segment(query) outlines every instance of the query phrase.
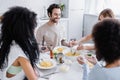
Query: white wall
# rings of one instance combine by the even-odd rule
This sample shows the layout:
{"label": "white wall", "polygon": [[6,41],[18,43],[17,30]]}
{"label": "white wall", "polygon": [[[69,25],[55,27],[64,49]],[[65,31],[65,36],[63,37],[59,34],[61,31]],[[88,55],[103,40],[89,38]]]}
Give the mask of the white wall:
{"label": "white wall", "polygon": [[77,40],[81,38],[82,36],[83,25],[83,21],[84,7],[84,0],[69,0],[69,30],[68,28],[69,32],[69,39],[74,38],[78,39]]}
{"label": "white wall", "polygon": [[27,6],[28,0],[0,0],[0,12],[1,14],[8,10],[10,7],[15,6]]}
{"label": "white wall", "polygon": [[[47,17],[48,17],[47,14],[47,8],[48,8],[50,4],[57,3],[58,3],[58,0],[29,0],[29,5],[28,5],[30,9],[31,9],[40,15],[38,16],[40,17],[44,17],[44,13],[46,16]],[[44,9],[45,9],[45,10],[44,11]]]}
{"label": "white wall", "polygon": [[[44,16],[44,7],[46,7],[46,10],[50,4],[52,4],[52,3],[58,3],[58,0],[0,0],[0,15],[3,14],[5,11],[7,11],[10,7],[12,7],[12,6],[23,6],[26,7],[36,12],[41,17],[43,17]],[[46,12],[47,13],[47,12]],[[47,15],[47,14],[46,14]]]}

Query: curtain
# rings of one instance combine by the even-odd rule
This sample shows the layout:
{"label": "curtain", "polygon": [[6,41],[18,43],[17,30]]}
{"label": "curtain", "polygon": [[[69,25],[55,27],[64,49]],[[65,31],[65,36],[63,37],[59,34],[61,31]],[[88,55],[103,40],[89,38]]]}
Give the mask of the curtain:
{"label": "curtain", "polygon": [[99,14],[101,11],[102,10],[104,9],[104,2],[105,4],[104,0],[85,0],[85,13],[90,14]]}
{"label": "curtain", "polygon": [[113,11],[116,15],[120,15],[120,0],[105,0],[105,6],[106,4],[105,8],[109,8],[113,10]]}
{"label": "curtain", "polygon": [[120,15],[120,0],[85,0],[85,13],[89,14],[93,14],[98,15],[103,9],[108,8],[112,9],[113,11],[116,15]]}

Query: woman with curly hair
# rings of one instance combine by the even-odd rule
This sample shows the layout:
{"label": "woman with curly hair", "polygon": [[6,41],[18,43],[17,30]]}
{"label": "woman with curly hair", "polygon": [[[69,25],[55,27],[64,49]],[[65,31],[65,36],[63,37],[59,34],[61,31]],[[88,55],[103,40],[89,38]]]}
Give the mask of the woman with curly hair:
{"label": "woman with curly hair", "polygon": [[34,36],[34,29],[36,26],[36,15],[35,13],[31,11],[26,8],[22,7],[12,7],[12,8],[3,14],[3,17],[1,21],[2,25],[1,29],[2,33],[2,35],[0,41],[0,69],[2,73],[1,76],[1,80],[33,80],[37,80],[38,78],[35,71],[35,64],[38,60],[39,56],[38,46],[37,45],[36,40]]}
{"label": "woman with curly hair", "polygon": [[[83,68],[84,72],[83,80],[120,80],[120,75],[119,77],[120,71],[120,21],[115,19],[106,19],[102,21],[97,23],[94,27],[92,32],[93,40],[95,44],[96,51],[96,55],[97,59],[93,59],[92,61],[94,61],[95,66],[93,68],[88,75],[88,73],[89,69],[88,71],[87,65],[85,60],[88,58],[79,57],[78,59],[77,59],[80,64],[83,64]],[[100,63],[102,62],[97,62],[97,60],[99,61],[103,61],[105,62],[104,66],[103,64]]]}

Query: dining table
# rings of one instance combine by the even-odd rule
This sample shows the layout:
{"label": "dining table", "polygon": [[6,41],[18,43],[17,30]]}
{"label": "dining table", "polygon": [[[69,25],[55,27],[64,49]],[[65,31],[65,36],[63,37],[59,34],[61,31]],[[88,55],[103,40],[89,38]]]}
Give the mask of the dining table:
{"label": "dining table", "polygon": [[[66,58],[64,58],[64,61],[68,61],[69,62],[60,63],[55,59],[53,58],[52,60],[56,62],[56,65],[54,67],[46,69],[39,68],[37,65],[37,67],[40,79],[38,80],[84,80],[82,79],[83,75],[83,70],[82,65],[77,62],[77,59],[73,61],[71,59],[71,64],[70,62],[69,64],[70,60]],[[40,59],[50,59],[50,52],[49,51],[47,52],[40,53]],[[68,69],[67,70],[61,69],[64,65],[65,68],[67,65]],[[84,51],[83,51],[83,53],[88,53]]]}
{"label": "dining table", "polygon": [[[48,69],[42,69],[38,67],[39,72],[40,76],[40,78],[44,78],[46,80],[82,80],[82,74],[83,76],[82,72],[83,74],[82,65],[78,64],[77,60],[75,61],[74,61],[70,64],[68,65],[67,63],[63,63],[61,64],[56,62],[56,66],[52,68]],[[47,53],[40,53],[40,58],[45,59],[50,59],[49,54],[49,52],[45,52]],[[66,66],[66,64],[69,68],[69,69],[65,71],[63,70],[64,71],[60,70],[61,66]]]}

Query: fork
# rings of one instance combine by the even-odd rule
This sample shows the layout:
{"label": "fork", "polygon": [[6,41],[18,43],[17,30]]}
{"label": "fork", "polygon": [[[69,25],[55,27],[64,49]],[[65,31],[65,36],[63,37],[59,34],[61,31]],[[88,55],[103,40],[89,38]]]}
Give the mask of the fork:
{"label": "fork", "polygon": [[74,56],[76,53],[76,49],[73,54]]}

